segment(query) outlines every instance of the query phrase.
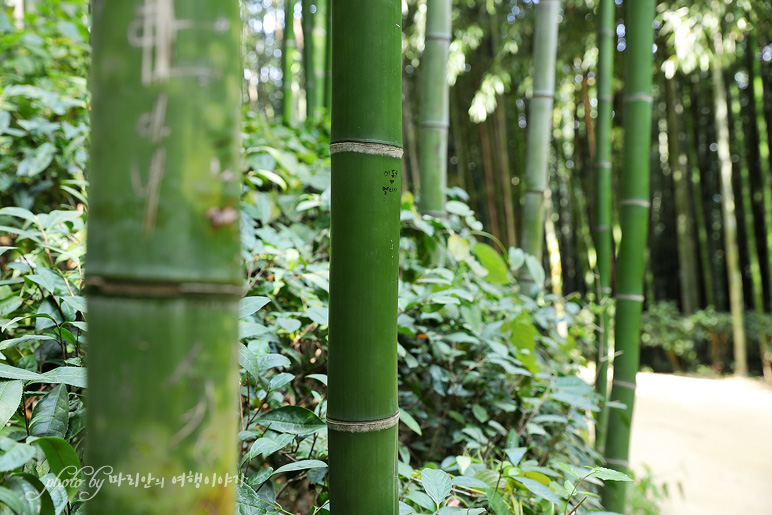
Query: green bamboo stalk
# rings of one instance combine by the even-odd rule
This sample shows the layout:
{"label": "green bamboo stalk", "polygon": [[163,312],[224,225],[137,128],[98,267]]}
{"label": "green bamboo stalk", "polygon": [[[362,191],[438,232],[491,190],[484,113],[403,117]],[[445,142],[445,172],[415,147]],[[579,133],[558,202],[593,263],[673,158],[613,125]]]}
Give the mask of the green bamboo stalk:
{"label": "green bamboo stalk", "polygon": [[171,486],[172,478],[189,473],[222,478],[235,475],[237,421],[233,411],[237,398],[237,312],[242,283],[238,222],[241,88],[239,7],[237,1],[159,2],[154,10],[143,9],[143,1],[110,2],[99,0],[93,5],[92,116],[87,284],[89,316],[88,407],[89,436],[86,462],[96,470],[104,466],[116,474],[164,477],[165,490],[105,482],[86,506],[90,514],[233,513],[235,498],[235,485],[210,482],[194,488]]}
{"label": "green bamboo stalk", "polygon": [[313,0],[302,0],[302,17],[301,21],[303,36],[303,63],[305,82],[306,118],[313,118],[317,110],[317,104],[315,103],[318,97],[314,69],[314,42],[313,33],[314,15],[311,11]]}
{"label": "green bamboo stalk", "polygon": [[332,39],[330,35],[331,33],[331,6],[332,0],[327,0],[328,3],[326,11],[326,25],[327,33],[325,37],[325,50],[324,87],[324,107],[329,112],[331,107],[332,99],[332,70],[331,66],[332,60]]}
{"label": "green bamboo stalk", "polygon": [[665,77],[665,87],[667,110],[667,123],[668,157],[674,184],[679,278],[680,282],[682,311],[687,314],[693,314],[699,307],[698,295],[699,291],[696,263],[697,259],[693,237],[694,231],[693,222],[689,208],[689,195],[686,170],[686,157],[681,148],[681,137],[683,133],[679,123],[679,119],[683,113],[683,108],[678,97],[675,77]]}
{"label": "green bamboo stalk", "polygon": [[313,92],[315,96],[313,103],[314,107],[313,116],[318,117],[323,113],[325,104],[325,79],[327,55],[326,44],[327,46],[327,6],[328,0],[315,0],[316,11],[313,15],[313,27],[312,31],[313,49],[313,62],[312,62],[314,81],[315,86]]}
{"label": "green bamboo stalk", "polygon": [[608,410],[604,404],[608,394],[608,380],[610,315],[608,311],[609,298],[612,292],[611,279],[611,269],[614,257],[611,243],[612,179],[611,169],[612,143],[611,135],[613,103],[613,92],[612,88],[615,30],[615,17],[614,0],[601,0],[598,12],[599,25],[598,30],[598,52],[597,89],[598,111],[596,122],[595,205],[596,214],[595,241],[599,282],[598,349],[597,370],[595,388],[603,400],[597,420],[595,435],[595,446],[598,451],[602,453],[605,443]]}
{"label": "green bamboo stalk", "polygon": [[284,125],[291,125],[294,120],[293,101],[293,95],[292,90],[293,78],[292,67],[295,61],[297,49],[294,33],[294,0],[284,0],[285,8],[285,18],[283,36],[282,71],[282,90],[283,94],[282,107],[282,116]]}
{"label": "green bamboo stalk", "polygon": [[420,162],[419,166],[421,181],[419,205],[421,212],[440,217],[444,215],[445,198],[447,186],[447,178],[449,110],[449,90],[447,78],[450,39],[451,35],[451,0],[427,0],[425,47],[421,63],[422,67],[421,77],[422,81],[420,130]]}
{"label": "green bamboo stalk", "polygon": [[[548,165],[550,150],[554,95],[558,24],[558,19],[561,5],[560,0],[543,0],[536,6],[533,63],[533,91],[528,120],[528,146],[526,166],[524,203],[522,210],[521,248],[541,261],[543,250],[544,226],[544,199],[548,184]],[[520,281],[522,291],[529,293],[533,285],[533,280],[524,266]]]}
{"label": "green bamboo stalk", "polygon": [[506,232],[506,242],[508,246],[516,246],[516,229],[515,214],[512,189],[511,172],[509,154],[506,117],[504,99],[500,99],[495,112],[495,122],[496,144],[498,156],[499,170],[499,176],[502,189],[502,194]]}
{"label": "green bamboo stalk", "polygon": [[362,2],[358,0],[335,0],[332,11],[333,67],[331,151],[332,162],[331,238],[328,422],[330,503],[335,513],[396,515],[398,511],[396,465],[398,408],[397,397],[397,303],[400,193],[402,145],[401,108],[401,4],[394,1]]}
{"label": "green bamboo stalk", "polygon": [[737,228],[734,195],[732,184],[732,162],[729,144],[729,134],[726,92],[723,75],[723,38],[718,30],[713,38],[715,55],[712,70],[712,76],[715,106],[715,119],[717,135],[718,155],[721,173],[721,190],[726,259],[729,283],[730,307],[732,318],[735,361],[735,375],[747,375],[747,365],[746,346],[743,319],[743,287],[738,255]]}
{"label": "green bamboo stalk", "polygon": [[[612,468],[622,471],[628,470],[629,442],[633,411],[635,384],[639,363],[640,316],[643,302],[643,289],[649,208],[649,179],[652,109],[652,69],[653,23],[656,0],[637,0],[627,3],[626,22],[628,38],[625,87],[624,157],[622,179],[621,216],[622,237],[619,250],[619,269],[615,321],[615,339],[618,355],[614,361],[614,372],[610,400],[625,404],[625,410],[610,410],[605,451],[606,462]],[[603,490],[603,505],[609,511],[621,513],[625,511],[626,482],[608,482]]]}

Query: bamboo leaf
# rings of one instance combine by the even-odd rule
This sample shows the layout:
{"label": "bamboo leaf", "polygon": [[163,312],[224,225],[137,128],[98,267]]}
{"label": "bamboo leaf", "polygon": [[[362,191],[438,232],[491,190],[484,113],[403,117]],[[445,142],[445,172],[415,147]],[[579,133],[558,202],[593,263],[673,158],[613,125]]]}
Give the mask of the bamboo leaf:
{"label": "bamboo leaf", "polygon": [[450,492],[452,487],[452,482],[450,477],[445,472],[441,470],[425,468],[421,472],[421,478],[424,490],[434,501],[437,508],[441,505]]}
{"label": "bamboo leaf", "polygon": [[33,436],[51,436],[65,438],[69,421],[68,416],[68,394],[65,385],[59,384],[44,396],[40,400],[34,407],[30,424],[30,434]]}
{"label": "bamboo leaf", "polygon": [[287,472],[304,470],[327,467],[326,463],[319,460],[301,460],[296,462],[285,465],[281,467],[273,472],[272,476],[282,473]]}
{"label": "bamboo leaf", "polygon": [[18,380],[16,381],[8,381],[0,382],[0,427],[4,427],[17,409],[21,400],[23,391],[23,382]]}
{"label": "bamboo leaf", "polygon": [[75,451],[69,443],[63,439],[58,437],[40,437],[30,441],[37,446],[43,451],[51,471],[59,480],[64,482],[67,493],[69,499],[72,500],[78,492],[81,474],[80,467],[80,461]]}
{"label": "bamboo leaf", "polygon": [[285,406],[283,407],[261,415],[256,419],[256,423],[262,426],[267,427],[274,431],[292,434],[300,434],[304,435],[311,434],[326,428],[326,424],[310,410],[297,406]]}

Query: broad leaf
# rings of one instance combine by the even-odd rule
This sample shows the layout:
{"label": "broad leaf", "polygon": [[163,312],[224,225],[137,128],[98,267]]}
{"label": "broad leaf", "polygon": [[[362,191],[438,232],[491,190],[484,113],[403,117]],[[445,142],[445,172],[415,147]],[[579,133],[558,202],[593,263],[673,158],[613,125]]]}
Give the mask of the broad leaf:
{"label": "broad leaf", "polygon": [[269,298],[261,296],[244,297],[240,302],[239,313],[239,319],[243,319],[256,312],[270,302]]}
{"label": "broad leaf", "polygon": [[556,504],[560,504],[560,500],[554,492],[546,486],[534,480],[523,477],[514,477],[513,479],[521,483],[524,487],[537,496]]}
{"label": "broad leaf", "polygon": [[52,473],[56,475],[66,486],[65,488],[69,499],[72,500],[78,492],[78,480],[81,476],[80,465],[80,461],[75,451],[69,443],[62,438],[54,437],[40,437],[30,441],[37,446],[43,451]]}
{"label": "broad leaf", "polygon": [[624,473],[611,469],[600,467],[595,467],[591,469],[593,475],[601,480],[629,482],[633,480]]}
{"label": "broad leaf", "polygon": [[29,428],[31,436],[50,436],[62,438],[66,436],[69,419],[69,405],[68,394],[65,385],[61,384],[54,388],[44,396],[40,400],[35,406],[33,410]]}
{"label": "broad leaf", "polygon": [[497,493],[493,488],[489,488],[486,492],[487,494],[490,510],[494,515],[508,515],[509,511],[507,507],[500,494]]}
{"label": "broad leaf", "polygon": [[297,406],[285,406],[283,407],[261,415],[256,419],[256,423],[277,432],[304,435],[314,433],[326,428],[326,424],[310,410]]}
{"label": "broad leaf", "polygon": [[296,462],[290,463],[281,467],[273,472],[272,476],[274,476],[281,473],[295,471],[306,470],[314,468],[318,468],[327,467],[326,463],[319,460],[301,460]]}
{"label": "broad leaf", "polygon": [[268,506],[265,502],[261,500],[253,489],[245,483],[240,483],[237,492],[237,515],[266,515]]}
{"label": "broad leaf", "polygon": [[416,433],[420,436],[422,433],[420,426],[414,418],[408,412],[404,410],[400,410],[399,418],[401,422],[402,422],[410,429]]}
{"label": "broad leaf", "polygon": [[0,504],[8,507],[17,515],[26,514],[28,513],[26,504],[18,493],[0,485]]}
{"label": "broad leaf", "polygon": [[55,368],[41,375],[41,379],[31,382],[39,382],[57,384],[64,384],[80,388],[86,388],[87,384],[87,368],[79,367],[64,366]]}
{"label": "broad leaf", "polygon": [[444,471],[435,469],[426,468],[421,471],[421,478],[424,490],[433,500],[437,508],[442,504],[445,499],[450,493],[452,486],[452,482],[450,477]]}
{"label": "broad leaf", "polygon": [[0,472],[10,471],[22,466],[35,455],[35,449],[28,445],[16,442],[6,437],[0,437],[0,450],[3,451],[0,455]]}
{"label": "broad leaf", "polygon": [[17,379],[27,381],[40,380],[43,376],[34,372],[0,363],[0,378]]}
{"label": "broad leaf", "polygon": [[480,263],[488,272],[486,280],[494,284],[504,285],[509,283],[506,263],[499,253],[492,247],[483,243],[478,243],[473,247],[473,251]]}
{"label": "broad leaf", "polygon": [[21,400],[23,391],[23,382],[18,380],[16,381],[8,381],[0,382],[0,427],[4,427],[17,409]]}

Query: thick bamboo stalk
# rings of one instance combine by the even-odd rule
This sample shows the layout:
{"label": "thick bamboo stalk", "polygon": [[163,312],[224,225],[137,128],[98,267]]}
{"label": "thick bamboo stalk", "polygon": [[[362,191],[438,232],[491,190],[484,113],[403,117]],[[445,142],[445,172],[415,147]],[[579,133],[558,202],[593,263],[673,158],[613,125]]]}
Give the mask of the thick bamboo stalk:
{"label": "thick bamboo stalk", "polygon": [[[535,16],[533,90],[528,120],[528,145],[526,166],[524,203],[522,211],[521,248],[541,261],[543,249],[544,227],[544,198],[548,185],[548,164],[549,160],[554,96],[558,24],[558,19],[561,5],[560,0],[543,0],[537,5]],[[520,280],[522,291],[529,293],[534,281],[524,266]]]}
{"label": "thick bamboo stalk", "polygon": [[394,1],[335,0],[332,7],[333,67],[331,155],[332,159],[331,235],[328,428],[329,432],[330,500],[335,514],[397,514],[396,464],[398,411],[397,396],[397,302],[401,161],[401,5]]}
{"label": "thick bamboo stalk", "polygon": [[451,0],[427,0],[425,47],[421,63],[422,67],[421,75],[422,83],[420,128],[420,164],[421,184],[419,202],[419,209],[424,213],[439,216],[443,216],[447,184],[448,138],[449,116],[449,90],[447,78],[449,47],[451,36]]}
{"label": "thick bamboo stalk", "polygon": [[[621,471],[627,471],[628,465],[630,432],[632,420],[636,375],[639,364],[640,317],[643,301],[643,285],[650,201],[649,196],[649,179],[652,108],[652,60],[653,32],[652,25],[655,12],[655,0],[638,0],[627,4],[626,21],[628,40],[625,80],[625,116],[624,157],[622,177],[621,218],[622,238],[620,243],[618,264],[619,270],[615,320],[615,337],[617,356],[614,361],[614,372],[610,400],[625,403],[625,410],[610,410],[605,455],[608,466]],[[621,513],[625,511],[626,482],[608,482],[603,490],[603,503],[606,510]]]}
{"label": "thick bamboo stalk", "polygon": [[692,314],[699,308],[697,267],[693,265],[697,262],[693,237],[694,233],[693,222],[689,207],[690,202],[686,170],[686,155],[682,152],[681,139],[682,131],[678,120],[683,114],[683,107],[678,96],[675,77],[666,77],[665,84],[667,111],[667,134],[669,161],[675,190],[674,195],[676,215],[676,224],[679,274],[682,311],[687,314]]}
{"label": "thick bamboo stalk", "polygon": [[325,81],[327,54],[326,46],[327,44],[327,8],[328,0],[314,0],[316,11],[313,15],[313,22],[312,37],[313,43],[312,62],[314,82],[314,88],[313,93],[315,96],[313,103],[314,107],[313,116],[319,117],[324,112],[325,102]]}
{"label": "thick bamboo stalk", "polygon": [[[236,1],[156,2],[152,11],[143,7],[143,1],[109,2],[102,0],[93,5],[92,136],[87,277],[89,317],[88,464],[96,469],[109,466],[114,474],[163,477],[166,487],[138,488],[106,481],[86,507],[90,514],[232,513],[234,509],[235,484],[217,484],[216,479],[235,475],[237,376],[237,312],[242,280],[238,224],[241,87],[239,6]],[[172,478],[191,473],[215,479],[197,488],[172,486]]]}
{"label": "thick bamboo stalk", "polygon": [[734,195],[732,184],[732,163],[729,145],[729,136],[727,104],[723,73],[723,39],[719,31],[714,36],[714,48],[715,56],[712,68],[712,75],[715,105],[715,121],[717,133],[718,155],[721,172],[721,185],[723,220],[725,240],[726,261],[728,270],[730,305],[732,319],[736,375],[747,375],[747,365],[746,346],[743,319],[743,287],[738,255],[737,230]]}
{"label": "thick bamboo stalk", "polygon": [[283,95],[282,104],[282,116],[284,125],[290,125],[294,121],[293,94],[292,90],[293,80],[292,67],[294,63],[297,50],[294,32],[294,0],[284,0],[285,7],[284,18],[282,66],[282,91]]}
{"label": "thick bamboo stalk", "polygon": [[[611,133],[613,106],[613,91],[612,87],[615,31],[615,17],[614,0],[601,0],[599,6],[597,91],[598,111],[596,122],[595,201],[596,224],[594,230],[599,282],[598,348],[597,369],[595,388],[605,402],[608,394],[608,380],[610,316],[608,310],[609,299],[612,292],[611,281],[611,269],[614,259],[611,241],[612,181],[611,167],[612,145]],[[605,444],[608,411],[604,402],[597,417],[595,446],[598,451],[602,452]]]}

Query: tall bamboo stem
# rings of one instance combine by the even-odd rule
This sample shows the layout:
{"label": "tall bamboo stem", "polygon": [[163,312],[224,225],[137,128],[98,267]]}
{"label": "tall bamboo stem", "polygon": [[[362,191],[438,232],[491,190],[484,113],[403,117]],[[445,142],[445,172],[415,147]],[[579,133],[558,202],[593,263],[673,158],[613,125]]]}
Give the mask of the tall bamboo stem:
{"label": "tall bamboo stem", "polygon": [[420,169],[421,184],[419,202],[419,208],[422,212],[436,216],[443,216],[447,184],[447,178],[449,111],[449,90],[447,77],[449,50],[451,35],[451,0],[427,0],[425,47],[421,64],[423,69],[421,73],[422,82],[420,132]]}
{"label": "tall bamboo stem", "polygon": [[213,481],[195,488],[171,486],[172,478],[190,473],[222,478],[235,475],[236,427],[238,323],[237,312],[243,277],[239,239],[241,70],[239,37],[241,25],[238,2],[210,0],[196,3],[162,0],[149,12],[140,0],[117,2],[98,1],[93,5],[92,115],[87,284],[89,316],[88,464],[96,470],[110,466],[113,474],[164,477],[167,490],[105,482],[86,506],[91,514],[233,513],[235,498],[235,485]]}
{"label": "tall bamboo stem", "polygon": [[292,67],[294,63],[297,49],[294,33],[294,0],[284,0],[285,5],[283,37],[282,70],[282,91],[283,95],[282,104],[282,116],[284,125],[289,125],[294,121],[293,98],[293,78]]}
{"label": "tall bamboo stem", "polygon": [[595,241],[600,290],[599,302],[600,310],[598,322],[598,352],[595,388],[604,401],[597,419],[595,448],[602,452],[605,444],[608,410],[605,405],[605,400],[608,394],[608,376],[609,354],[608,349],[610,322],[608,307],[611,292],[611,269],[614,259],[611,242],[612,180],[611,167],[612,145],[611,135],[613,106],[613,94],[612,90],[615,26],[614,0],[600,0],[599,9],[598,48],[599,52],[597,78],[598,112],[596,122],[595,203],[596,220],[595,231]]}
{"label": "tall bamboo stem", "polygon": [[312,36],[313,44],[312,63],[314,82],[314,88],[312,94],[314,95],[313,104],[314,107],[313,116],[319,117],[324,110],[325,102],[325,79],[327,55],[327,6],[328,0],[314,0],[316,11],[313,15]]}
{"label": "tall bamboo stem", "polygon": [[[548,167],[552,125],[553,103],[555,92],[555,75],[558,27],[558,19],[560,8],[560,0],[543,0],[536,6],[533,63],[533,90],[528,120],[528,145],[525,180],[525,195],[522,213],[521,246],[523,250],[541,260],[543,249],[544,227],[544,198],[548,183]],[[533,285],[533,279],[524,267],[520,278],[521,288],[528,293]]]}
{"label": "tall bamboo stem", "polygon": [[[628,470],[629,444],[633,410],[636,375],[639,363],[640,316],[643,302],[643,285],[650,202],[649,197],[649,180],[652,109],[652,70],[653,22],[655,11],[655,0],[638,0],[627,3],[626,22],[628,40],[625,82],[625,122],[623,178],[620,220],[622,231],[619,253],[619,279],[616,297],[615,338],[618,355],[614,361],[614,372],[610,400],[624,403],[625,410],[610,410],[605,455],[607,464],[614,469],[624,471]],[[625,512],[626,482],[608,482],[603,491],[603,504],[608,511]]]}
{"label": "tall bamboo stem", "polygon": [[402,154],[401,97],[401,5],[394,1],[335,0],[332,6],[333,68],[331,152],[332,160],[331,235],[328,428],[329,432],[330,501],[335,513],[397,515],[398,511],[396,465],[398,408],[397,399],[397,303],[401,161]]}

